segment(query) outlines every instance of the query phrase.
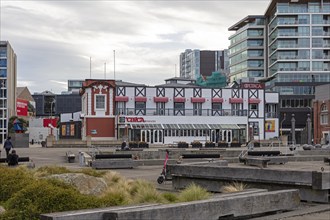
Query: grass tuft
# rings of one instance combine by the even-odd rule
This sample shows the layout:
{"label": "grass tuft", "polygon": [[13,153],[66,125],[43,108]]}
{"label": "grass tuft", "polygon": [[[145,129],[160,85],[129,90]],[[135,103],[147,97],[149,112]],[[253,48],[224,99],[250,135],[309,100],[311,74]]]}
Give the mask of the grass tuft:
{"label": "grass tuft", "polygon": [[191,201],[207,199],[210,198],[211,194],[205,189],[199,186],[194,183],[191,183],[187,188],[180,192],[178,199],[181,202],[187,202]]}
{"label": "grass tuft", "polygon": [[221,192],[226,193],[239,192],[244,190],[248,188],[248,185],[240,182],[233,182],[227,185],[222,188]]}

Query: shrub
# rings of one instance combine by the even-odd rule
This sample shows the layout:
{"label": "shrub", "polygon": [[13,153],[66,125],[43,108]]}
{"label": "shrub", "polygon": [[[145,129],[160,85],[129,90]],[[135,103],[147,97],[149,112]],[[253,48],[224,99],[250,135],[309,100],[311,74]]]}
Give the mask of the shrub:
{"label": "shrub", "polygon": [[192,143],[191,141],[192,148],[202,148],[202,143],[198,141],[193,141]]}
{"label": "shrub", "polygon": [[101,202],[103,207],[115,206],[126,205],[130,203],[131,202],[131,198],[128,192],[123,188],[117,189],[119,188],[115,188],[106,192],[100,199]]}
{"label": "shrub", "polygon": [[46,166],[38,168],[36,172],[35,171],[35,176],[38,177],[43,177],[56,174],[70,173],[72,172],[68,169],[64,167],[52,166]]}
{"label": "shrub", "polygon": [[13,196],[13,194],[20,190],[24,187],[32,183],[33,178],[30,174],[30,172],[25,168],[19,167],[15,168],[1,167],[0,165],[0,202],[8,200],[9,198]]}
{"label": "shrub", "polygon": [[245,184],[237,182],[233,182],[223,187],[221,191],[224,193],[228,193],[237,192],[245,190],[245,189],[249,187]]}
{"label": "shrub", "polygon": [[191,201],[207,199],[209,198],[211,194],[205,189],[193,183],[192,182],[187,188],[180,192],[179,197],[179,201],[183,202],[187,202]]}
{"label": "shrub", "polygon": [[90,168],[85,168],[81,170],[81,173],[91,176],[96,177],[103,177],[106,173],[106,171],[100,171]]}
{"label": "shrub", "polygon": [[168,192],[166,192],[162,194],[162,196],[166,201],[166,203],[174,203],[178,201],[178,196],[176,194]]}
{"label": "shrub", "polygon": [[[52,183],[45,179],[41,179],[34,182],[16,193],[5,203],[5,207],[10,210],[16,210],[15,219],[39,219],[39,215],[42,213],[46,213],[64,211],[82,209],[96,207],[100,206],[100,203],[96,199],[96,197],[83,195],[78,192],[75,188],[67,186],[67,188],[63,188],[52,184]],[[10,215],[10,211],[8,215]]]}

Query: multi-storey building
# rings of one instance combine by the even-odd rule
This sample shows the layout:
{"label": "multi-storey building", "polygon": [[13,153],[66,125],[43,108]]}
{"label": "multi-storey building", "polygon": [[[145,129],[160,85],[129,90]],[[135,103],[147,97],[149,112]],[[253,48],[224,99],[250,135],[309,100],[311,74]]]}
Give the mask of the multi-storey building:
{"label": "multi-storey building", "polygon": [[8,132],[8,124],[9,118],[16,115],[16,97],[17,75],[17,58],[15,53],[8,41],[0,41],[0,143],[3,143],[7,136]]}
{"label": "multi-storey building", "polygon": [[227,73],[228,71],[228,64],[229,62],[228,57],[227,50],[212,51],[204,50],[199,50],[195,49],[195,50],[188,49],[180,55],[180,77],[192,79],[198,79],[201,75],[206,76],[211,76],[213,72],[222,70],[220,71]]}
{"label": "multi-storey building", "polygon": [[82,87],[82,83],[83,85],[84,80],[68,80],[68,91],[79,91]]}
{"label": "multi-storey building", "polygon": [[278,137],[279,124],[277,114],[278,93],[265,91],[263,84],[255,83],[248,83],[232,88],[208,88],[192,85],[187,81],[178,82],[178,78],[166,80],[165,84],[150,87],[143,84],[138,84],[107,80],[86,80],[82,92],[82,113],[83,123],[82,138],[89,136],[95,140],[116,139],[134,141],[145,141],[149,143],[171,143],[181,141],[191,142],[195,140],[217,142],[222,141],[230,143],[236,141],[243,144],[251,140],[263,140]]}
{"label": "multi-storey building", "polygon": [[42,117],[59,116],[60,114],[67,113],[72,113],[76,112],[81,111],[81,98],[78,91],[74,90],[73,90],[69,92],[64,92],[61,94],[55,94],[49,91],[45,91],[41,93],[36,93],[32,95],[36,103],[36,116],[38,117]]}
{"label": "multi-storey building", "polygon": [[[314,97],[315,90],[315,86],[326,83],[330,83],[330,0],[291,1],[285,0],[272,0],[263,17],[265,30],[263,40],[265,44],[264,51],[265,57],[263,61],[265,65],[265,76],[270,80],[267,84],[267,88],[280,93],[280,104],[279,109],[281,125],[281,129],[284,134],[291,136],[291,116],[294,112],[296,120],[296,143],[302,143],[302,137],[306,135],[306,127],[307,115],[312,113],[312,101]],[[237,39],[242,34],[243,45],[247,45],[250,39],[249,35],[245,36],[244,32],[250,30],[256,24],[248,17],[239,22],[229,29],[237,31],[234,35],[230,37],[232,42],[230,49],[230,53],[231,71],[231,80],[238,80],[245,75],[240,76],[236,69],[237,63],[235,57],[244,56],[246,49],[236,50],[237,43],[232,41],[233,39]],[[249,16],[255,19],[255,23],[258,16]]]}

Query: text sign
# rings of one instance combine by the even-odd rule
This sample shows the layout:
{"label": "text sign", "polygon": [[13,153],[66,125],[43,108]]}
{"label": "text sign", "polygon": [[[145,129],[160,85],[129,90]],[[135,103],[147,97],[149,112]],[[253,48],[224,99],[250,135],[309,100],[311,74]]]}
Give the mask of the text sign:
{"label": "text sign", "polygon": [[265,88],[265,84],[261,83],[242,83],[241,86],[241,88],[246,89],[263,89]]}

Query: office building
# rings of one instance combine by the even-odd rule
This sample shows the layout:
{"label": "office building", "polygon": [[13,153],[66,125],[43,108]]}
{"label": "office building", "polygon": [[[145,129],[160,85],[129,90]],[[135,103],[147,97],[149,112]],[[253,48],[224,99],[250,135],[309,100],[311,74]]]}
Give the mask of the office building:
{"label": "office building", "polygon": [[82,87],[82,83],[83,85],[84,80],[68,80],[68,91],[79,91]]}
{"label": "office building", "polygon": [[[281,129],[284,134],[289,136],[289,142],[291,135],[291,116],[295,113],[296,125],[296,143],[303,143],[302,137],[307,136],[306,126],[307,114],[312,114],[312,101],[315,96],[315,86],[323,84],[330,83],[330,0],[312,0],[308,1],[304,0],[291,1],[287,0],[272,0],[269,5],[264,15],[256,16],[248,16],[228,29],[232,31],[237,31],[230,37],[231,43],[229,48],[230,70],[230,81],[239,81],[244,78],[254,76],[249,74],[252,67],[259,65],[264,66],[264,75],[259,75],[266,77],[268,81],[266,85],[268,89],[279,92],[280,96],[280,101],[279,110],[281,125]],[[256,58],[252,50],[262,49],[261,44],[262,40],[264,45],[264,55]],[[258,36],[259,40],[253,36],[257,33],[261,33],[263,28],[263,36]],[[251,46],[251,43],[260,47]],[[239,60],[240,56],[246,58]]]}
{"label": "office building", "polygon": [[211,76],[212,72],[219,71],[224,72],[228,72],[228,66],[229,62],[228,57],[227,50],[220,50],[216,51],[202,50],[195,49],[195,50],[188,49],[180,55],[180,77],[188,78],[197,80],[201,75],[205,77],[206,76]]}
{"label": "office building", "polygon": [[16,115],[16,97],[17,75],[17,58],[15,53],[8,41],[0,41],[0,143],[3,143],[7,136],[8,132],[8,122],[11,117]]}

